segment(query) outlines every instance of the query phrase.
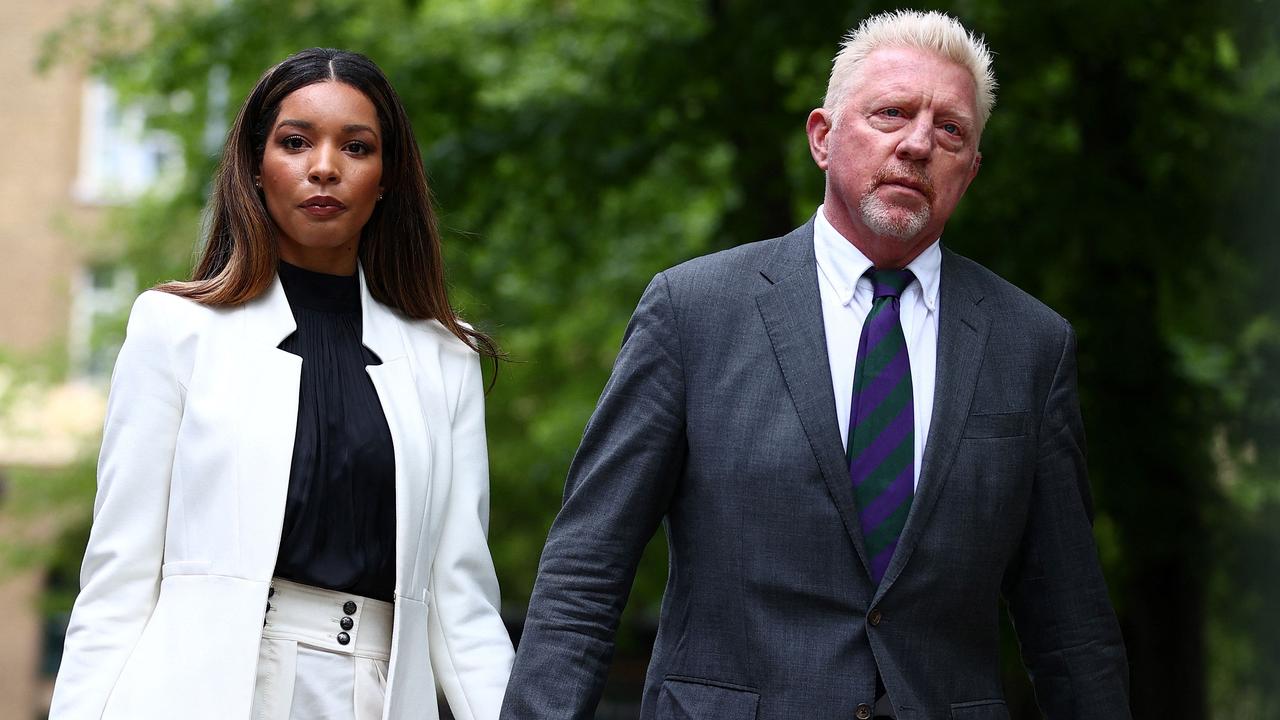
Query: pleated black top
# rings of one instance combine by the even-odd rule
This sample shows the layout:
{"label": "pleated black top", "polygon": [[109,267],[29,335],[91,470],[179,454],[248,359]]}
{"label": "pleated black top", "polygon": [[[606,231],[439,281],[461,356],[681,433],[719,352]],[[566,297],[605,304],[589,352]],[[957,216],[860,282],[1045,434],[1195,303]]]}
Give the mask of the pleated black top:
{"label": "pleated black top", "polygon": [[382,364],[379,358],[363,345],[359,281],[357,276],[338,276],[315,272],[280,262],[279,274],[298,328],[279,347],[302,358],[298,419],[283,528],[275,575],[296,582],[391,601],[395,579],[395,477],[394,454],[389,428],[366,366]]}

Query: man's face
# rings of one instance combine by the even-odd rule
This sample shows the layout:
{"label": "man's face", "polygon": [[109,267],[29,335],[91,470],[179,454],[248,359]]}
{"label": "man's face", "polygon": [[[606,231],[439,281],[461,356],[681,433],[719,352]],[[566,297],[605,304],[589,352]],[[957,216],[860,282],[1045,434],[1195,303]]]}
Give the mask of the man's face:
{"label": "man's face", "polygon": [[882,48],[867,55],[836,117],[825,108],[812,111],[806,127],[815,163],[827,173],[825,213],[830,223],[879,267],[903,267],[936,239],[979,168],[979,135],[975,82],[967,68],[928,51],[906,48]]}

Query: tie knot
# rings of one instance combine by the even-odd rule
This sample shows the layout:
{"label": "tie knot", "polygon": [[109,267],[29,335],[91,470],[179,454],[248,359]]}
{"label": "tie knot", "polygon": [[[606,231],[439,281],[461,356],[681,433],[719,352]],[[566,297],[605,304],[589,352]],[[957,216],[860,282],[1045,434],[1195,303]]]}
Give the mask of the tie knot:
{"label": "tie knot", "polygon": [[911,271],[904,269],[897,270],[893,269],[882,269],[872,268],[867,271],[866,275],[871,281],[873,288],[873,297],[877,299],[888,296],[890,297],[899,298],[904,290],[915,278]]}

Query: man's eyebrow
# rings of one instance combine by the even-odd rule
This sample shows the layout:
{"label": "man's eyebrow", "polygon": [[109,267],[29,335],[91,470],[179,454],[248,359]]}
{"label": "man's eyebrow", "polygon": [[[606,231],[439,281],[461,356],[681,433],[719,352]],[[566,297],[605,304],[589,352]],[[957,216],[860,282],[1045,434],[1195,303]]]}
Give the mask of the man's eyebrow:
{"label": "man's eyebrow", "polygon": [[937,115],[951,118],[969,124],[977,124],[974,116],[963,110],[946,108],[944,106]]}

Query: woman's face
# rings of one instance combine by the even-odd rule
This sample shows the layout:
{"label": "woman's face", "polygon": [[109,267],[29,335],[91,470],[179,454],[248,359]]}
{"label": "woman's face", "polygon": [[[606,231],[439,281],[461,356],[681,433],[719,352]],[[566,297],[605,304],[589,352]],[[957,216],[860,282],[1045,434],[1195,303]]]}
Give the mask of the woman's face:
{"label": "woman's face", "polygon": [[259,179],[268,212],[278,229],[278,246],[281,259],[300,267],[333,274],[354,274],[361,230],[370,217],[382,191],[382,136],[374,104],[360,91],[342,82],[326,81],[303,87],[286,96],[267,137]]}

